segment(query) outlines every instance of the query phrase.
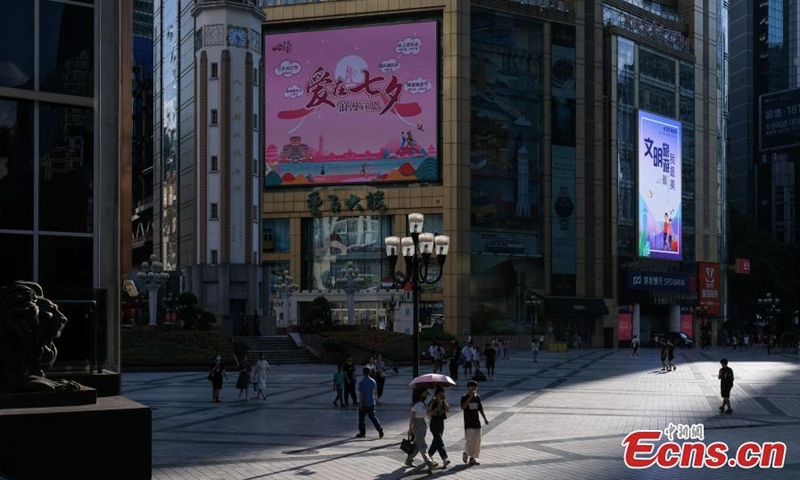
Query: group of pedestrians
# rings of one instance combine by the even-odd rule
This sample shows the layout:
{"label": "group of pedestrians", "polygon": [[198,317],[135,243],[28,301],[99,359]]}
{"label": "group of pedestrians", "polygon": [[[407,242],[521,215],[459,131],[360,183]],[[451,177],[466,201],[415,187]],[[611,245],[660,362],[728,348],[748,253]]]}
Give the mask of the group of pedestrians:
{"label": "group of pedestrians", "polygon": [[[269,363],[266,359],[265,354],[261,353],[259,359],[254,366],[251,366],[248,355],[244,355],[242,359],[238,364],[238,376],[236,384],[236,388],[239,390],[238,399],[241,399],[244,393],[245,401],[249,401],[249,389],[252,384],[259,400],[266,400],[266,384],[267,372],[274,373]],[[220,396],[223,385],[223,381],[227,379],[227,372],[221,355],[217,353],[214,360],[211,371],[209,372],[208,377],[212,384],[212,400],[215,404],[221,402]]]}
{"label": "group of pedestrians", "polygon": [[[417,454],[421,457],[430,474],[440,464],[433,460],[433,455],[438,454],[442,462],[442,468],[446,468],[451,462],[446,451],[443,438],[444,432],[444,421],[450,411],[450,406],[446,398],[445,388],[437,387],[434,392],[434,398],[428,403],[428,390],[424,388],[415,388],[412,395],[408,434],[414,443],[414,449],[407,455],[404,465],[408,468],[417,468],[413,462]],[[467,393],[460,398],[460,405],[463,413],[466,445],[462,457],[463,462],[469,465],[480,465],[478,459],[480,455],[481,443],[481,417],[485,425],[489,423],[486,417],[480,397],[477,393],[478,383],[470,379],[467,383]],[[428,428],[432,435],[432,441],[429,447],[426,438]],[[430,418],[430,426],[426,422],[426,418]]]}

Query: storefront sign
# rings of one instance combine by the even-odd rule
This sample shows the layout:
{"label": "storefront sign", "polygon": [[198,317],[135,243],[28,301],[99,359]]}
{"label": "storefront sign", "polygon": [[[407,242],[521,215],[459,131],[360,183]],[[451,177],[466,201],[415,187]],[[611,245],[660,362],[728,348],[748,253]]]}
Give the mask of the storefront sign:
{"label": "storefront sign", "polygon": [[681,273],[647,272],[637,271],[637,272],[627,272],[627,286],[629,290],[667,291],[680,292],[689,292],[689,275]]}
{"label": "storefront sign", "polygon": [[698,300],[700,305],[706,307],[707,314],[716,315],[720,314],[720,267],[718,263],[714,263],[698,262]]}

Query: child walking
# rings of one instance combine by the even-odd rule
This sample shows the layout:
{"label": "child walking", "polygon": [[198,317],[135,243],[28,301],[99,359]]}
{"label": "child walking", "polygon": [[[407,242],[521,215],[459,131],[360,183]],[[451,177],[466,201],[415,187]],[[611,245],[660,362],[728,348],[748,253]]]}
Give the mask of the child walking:
{"label": "child walking", "polygon": [[[718,373],[718,378],[720,381],[721,394],[723,401],[722,406],[719,407],[719,411],[728,414],[732,414],[732,411],[730,399],[730,392],[733,386],[734,380],[734,374],[732,369],[728,365],[728,360],[724,358],[720,360],[721,367]],[[727,405],[727,410],[724,409]]]}

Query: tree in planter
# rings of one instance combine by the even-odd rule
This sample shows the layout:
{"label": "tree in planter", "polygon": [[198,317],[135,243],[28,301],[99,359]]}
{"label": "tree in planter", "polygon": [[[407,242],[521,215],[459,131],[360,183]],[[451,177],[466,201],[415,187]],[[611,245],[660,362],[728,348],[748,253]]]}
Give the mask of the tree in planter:
{"label": "tree in planter", "polygon": [[316,332],[328,330],[332,327],[332,315],[330,305],[326,297],[321,296],[314,299],[302,317],[300,327],[302,332]]}
{"label": "tree in planter", "polygon": [[190,292],[182,292],[178,298],[178,302],[179,306],[178,315],[179,320],[183,323],[184,330],[199,330],[206,331],[211,329],[210,325],[216,322],[216,318],[213,313],[206,310],[199,306],[197,296]]}

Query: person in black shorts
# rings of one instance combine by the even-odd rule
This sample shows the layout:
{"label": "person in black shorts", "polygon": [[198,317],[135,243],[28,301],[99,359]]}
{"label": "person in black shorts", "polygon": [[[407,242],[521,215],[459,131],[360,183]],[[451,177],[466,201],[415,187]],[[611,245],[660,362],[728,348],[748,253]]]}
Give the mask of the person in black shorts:
{"label": "person in black shorts", "polygon": [[494,378],[497,351],[487,342],[484,349],[483,353],[485,360],[485,364],[489,380],[493,380]]}
{"label": "person in black shorts", "polygon": [[667,346],[668,362],[667,371],[673,370],[674,371],[675,370],[674,357],[674,351],[675,347],[673,343],[672,342],[668,340],[667,342]]}
{"label": "person in black shorts", "polygon": [[[720,381],[721,395],[724,403],[719,408],[720,411],[731,415],[732,411],[730,400],[730,394],[734,381],[734,374],[732,369],[728,365],[728,360],[724,358],[720,360],[721,367],[718,374],[718,377]],[[727,410],[724,409],[727,405]]]}
{"label": "person in black shorts", "polygon": [[660,345],[661,350],[660,355],[662,366],[662,371],[667,371],[667,355],[668,349],[666,341],[662,339],[661,338]]}

